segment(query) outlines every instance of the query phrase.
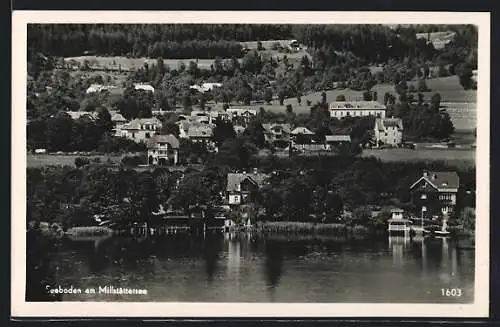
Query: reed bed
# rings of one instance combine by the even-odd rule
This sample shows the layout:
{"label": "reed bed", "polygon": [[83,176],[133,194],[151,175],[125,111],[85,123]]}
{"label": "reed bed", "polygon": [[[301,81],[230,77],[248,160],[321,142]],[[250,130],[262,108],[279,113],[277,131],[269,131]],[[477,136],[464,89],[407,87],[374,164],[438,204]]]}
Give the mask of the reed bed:
{"label": "reed bed", "polygon": [[343,233],[345,230],[345,225],[332,223],[328,224],[321,223],[301,222],[265,222],[263,223],[258,223],[255,228],[257,232],[274,233],[338,233]]}

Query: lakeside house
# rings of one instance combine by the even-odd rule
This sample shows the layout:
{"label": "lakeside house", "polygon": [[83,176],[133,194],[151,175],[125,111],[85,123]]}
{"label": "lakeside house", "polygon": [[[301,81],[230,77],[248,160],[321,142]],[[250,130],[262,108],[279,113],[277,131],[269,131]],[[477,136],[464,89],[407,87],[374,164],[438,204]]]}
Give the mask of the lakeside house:
{"label": "lakeside house", "polygon": [[142,142],[152,137],[160,131],[162,127],[161,121],[156,118],[142,118],[140,119],[135,119],[121,126],[119,130],[119,135],[135,141],[136,142]]}
{"label": "lakeside house", "polygon": [[250,173],[242,172],[244,173],[228,173],[227,178],[227,184],[226,191],[228,204],[231,206],[236,206],[248,204],[253,201],[252,197],[253,193],[257,191],[262,187],[267,176],[266,174],[260,173],[255,169]]}
{"label": "lakeside house", "polygon": [[374,137],[377,147],[385,144],[393,146],[399,146],[403,141],[403,122],[401,118],[376,118],[374,126]]}
{"label": "lakeside house", "polygon": [[434,171],[424,171],[420,178],[410,186],[410,191],[413,204],[415,205],[417,214],[427,218],[435,218],[452,215],[455,211],[458,190],[459,188],[459,177],[456,172]]}
{"label": "lakeside house", "polygon": [[162,166],[169,165],[176,165],[179,159],[178,157],[179,143],[178,139],[174,135],[171,134],[167,135],[155,135],[147,141],[147,147],[148,165],[158,165]]}
{"label": "lakeside house", "polygon": [[357,117],[374,116],[382,118],[385,118],[386,110],[386,106],[376,101],[335,101],[330,103],[329,108],[331,118],[336,118],[338,119],[346,117]]}

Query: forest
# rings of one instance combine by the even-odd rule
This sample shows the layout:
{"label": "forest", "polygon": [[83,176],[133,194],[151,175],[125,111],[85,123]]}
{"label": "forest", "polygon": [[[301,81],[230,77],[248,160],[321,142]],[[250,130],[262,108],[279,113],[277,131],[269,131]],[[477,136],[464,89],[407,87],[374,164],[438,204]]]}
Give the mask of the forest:
{"label": "forest", "polygon": [[[424,60],[431,60],[437,53],[432,46],[428,46],[425,41],[416,39],[415,32],[426,30],[426,26],[416,27],[400,27],[393,29],[383,25],[262,25],[239,24],[235,25],[183,24],[150,24],[146,25],[126,24],[73,24],[41,25],[33,24],[28,26],[28,51],[39,51],[51,56],[78,56],[89,54],[137,57],[192,58],[241,57],[243,50],[239,42],[246,41],[280,40],[295,39],[313,50],[320,49],[326,53],[325,58],[330,58],[332,54],[340,54],[351,53],[365,64],[374,63],[386,63],[389,59],[418,58]],[[477,46],[477,32],[474,26],[444,26],[438,29],[447,28],[458,33],[456,44],[452,46],[454,50],[449,49],[442,55],[453,61],[464,61]]]}

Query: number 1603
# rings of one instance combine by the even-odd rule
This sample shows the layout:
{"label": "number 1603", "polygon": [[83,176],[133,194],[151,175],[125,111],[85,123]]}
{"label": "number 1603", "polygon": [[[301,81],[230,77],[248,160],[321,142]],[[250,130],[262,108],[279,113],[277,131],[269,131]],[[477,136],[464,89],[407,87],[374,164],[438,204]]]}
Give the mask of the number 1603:
{"label": "number 1603", "polygon": [[453,297],[458,297],[462,296],[462,289],[458,288],[450,288],[452,289],[445,288],[447,289],[443,288],[442,287],[441,292],[442,296]]}

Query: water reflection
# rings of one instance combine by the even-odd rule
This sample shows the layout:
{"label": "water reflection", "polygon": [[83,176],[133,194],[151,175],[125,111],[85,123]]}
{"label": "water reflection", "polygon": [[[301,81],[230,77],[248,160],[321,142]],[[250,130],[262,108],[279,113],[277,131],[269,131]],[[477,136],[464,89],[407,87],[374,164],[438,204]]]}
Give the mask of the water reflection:
{"label": "water reflection", "polygon": [[[466,301],[471,299],[474,281],[474,251],[459,250],[451,239],[395,238],[372,240],[355,240],[337,237],[231,234],[209,234],[197,236],[179,233],[175,235],[163,236],[155,235],[140,239],[129,237],[115,237],[100,240],[68,241],[59,249],[52,251],[50,266],[58,265],[59,269],[54,275],[55,283],[100,285],[111,282],[132,287],[144,287],[152,290],[151,300],[155,301],[266,302],[295,302],[299,299],[305,302],[441,302],[451,300],[442,298],[436,291],[444,287],[456,285],[463,287],[471,285],[470,297],[465,297],[457,300]],[[41,279],[39,275],[31,273],[32,279]],[[66,296],[63,300],[83,300]],[[126,302],[136,298],[125,298]]]}

